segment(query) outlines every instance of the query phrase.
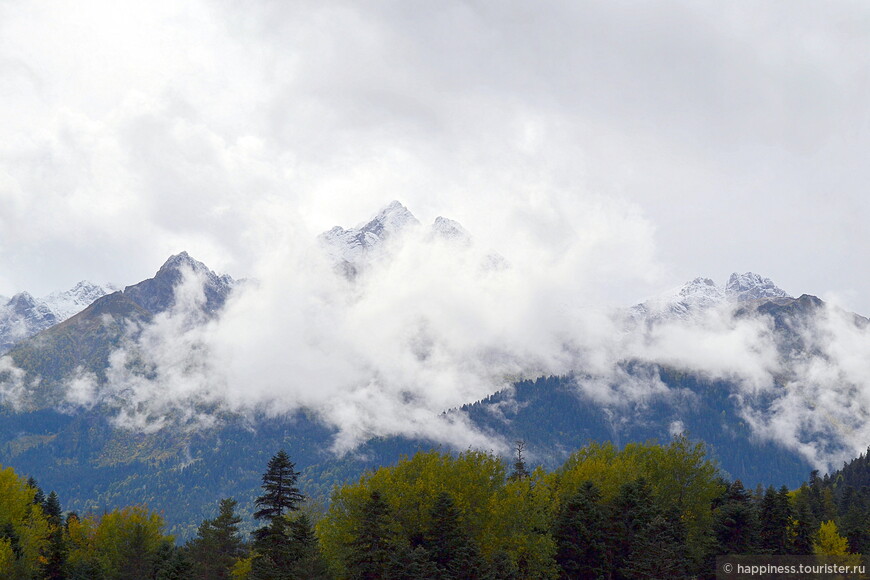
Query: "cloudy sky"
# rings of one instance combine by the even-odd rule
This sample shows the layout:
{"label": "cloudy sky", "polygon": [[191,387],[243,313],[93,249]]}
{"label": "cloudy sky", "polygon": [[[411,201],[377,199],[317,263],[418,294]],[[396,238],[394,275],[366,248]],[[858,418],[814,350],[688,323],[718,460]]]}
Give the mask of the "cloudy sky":
{"label": "cloudy sky", "polygon": [[397,198],[425,223],[440,214],[454,218],[493,248],[538,244],[552,253],[579,239],[595,257],[592,269],[570,273],[588,279],[597,299],[626,304],[703,274],[722,283],[733,270],[762,272],[792,294],[810,293],[837,300],[852,310],[870,314],[870,230],[866,226],[870,172],[870,8],[863,2],[407,2],[149,1],[60,0],[0,2],[0,295],[26,290],[38,295],[69,287],[82,278],[126,285],[150,276],[169,255],[185,249],[217,270],[240,276],[256,274],[258,260],[278,246],[301,243],[335,224],[353,226]]}
{"label": "cloudy sky", "polygon": [[[70,287],[81,279],[127,285],[152,276],[169,255],[185,250],[218,271],[261,281],[209,325],[191,324],[201,297],[195,280],[179,292],[177,308],[156,318],[132,350],[113,354],[107,388],[149,408],[147,417],[121,417],[158,426],[168,412],[217,400],[239,408],[263,405],[281,411],[307,406],[341,429],[346,446],[377,432],[419,433],[465,444],[478,437],[463,425],[439,425],[431,419],[446,408],[479,399],[516,378],[582,369],[608,379],[586,393],[601,400],[640,397],[662,386],[613,376],[617,361],[638,357],[733,380],[748,395],[770,388],[783,371],[767,320],[703,319],[690,327],[666,326],[643,341],[622,335],[602,307],[628,305],[702,275],[723,283],[733,271],[762,273],[793,294],[812,293],[859,313],[870,314],[870,231],[866,226],[870,172],[870,6],[861,2],[498,2],[66,1],[0,2],[0,295],[26,290],[38,296]],[[805,360],[768,413],[744,416],[759,431],[823,465],[825,437],[856,453],[866,444],[870,414],[869,336],[832,310],[803,331],[823,355]],[[426,224],[441,214],[461,222],[476,241],[463,251],[414,238],[350,290],[312,250],[319,232],[365,221],[396,198]],[[102,396],[91,376],[76,376],[69,383],[69,401],[88,406]],[[152,379],[129,375],[128,356],[146,357],[159,370]],[[512,266],[490,276],[477,266],[494,249]],[[3,396],[23,387],[4,385]]]}

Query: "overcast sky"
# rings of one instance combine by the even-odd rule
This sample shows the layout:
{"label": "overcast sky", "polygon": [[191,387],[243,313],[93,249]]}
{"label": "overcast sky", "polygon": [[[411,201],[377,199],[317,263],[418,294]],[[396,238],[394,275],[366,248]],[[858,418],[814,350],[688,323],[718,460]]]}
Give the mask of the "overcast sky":
{"label": "overcast sky", "polygon": [[723,283],[732,271],[764,273],[792,294],[812,293],[870,315],[870,228],[866,228],[870,171],[870,6],[863,2],[454,2],[108,1],[0,1],[0,295],[26,290],[38,295],[70,287],[80,279],[128,285],[151,276],[169,255],[185,249],[214,269],[240,277],[260,273],[254,266],[277,247],[302,244],[333,225],[353,226],[397,198],[425,223],[441,214],[458,220],[479,239],[506,254],[524,243],[558,254],[568,244],[586,243],[595,266],[563,275],[590,278],[594,299],[628,304],[702,274]]}

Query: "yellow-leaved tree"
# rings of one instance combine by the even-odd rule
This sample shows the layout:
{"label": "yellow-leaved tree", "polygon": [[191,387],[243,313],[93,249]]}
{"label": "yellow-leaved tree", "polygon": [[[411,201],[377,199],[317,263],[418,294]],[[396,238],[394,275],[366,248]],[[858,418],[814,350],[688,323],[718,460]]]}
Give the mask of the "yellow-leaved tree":
{"label": "yellow-leaved tree", "polygon": [[50,527],[41,507],[33,502],[37,491],[29,486],[24,478],[18,476],[12,468],[0,468],[0,578],[30,578],[36,576],[43,564],[41,556],[47,544],[50,531]]}

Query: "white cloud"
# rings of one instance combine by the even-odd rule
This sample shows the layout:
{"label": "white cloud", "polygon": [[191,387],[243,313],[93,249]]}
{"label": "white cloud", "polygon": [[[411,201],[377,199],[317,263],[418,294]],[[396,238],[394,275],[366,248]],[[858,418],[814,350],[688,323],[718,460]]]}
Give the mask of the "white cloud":
{"label": "white cloud", "polygon": [[[870,311],[866,302],[868,235],[860,217],[867,214],[868,84],[867,8],[853,3],[825,7],[676,2],[666,5],[539,3],[363,4],[346,2],[51,2],[37,0],[0,5],[0,292],[46,294],[86,278],[123,284],[147,278],[165,257],[184,248],[216,269],[262,282],[232,304],[221,320],[192,331],[181,309],[156,321],[138,341],[153,359],[161,388],[141,383],[141,402],[165,410],[179,397],[200,401],[275,401],[278,408],[326,403],[347,394],[363,410],[412,393],[413,409],[430,411],[472,399],[522,373],[564,372],[581,366],[602,377],[600,395],[608,396],[614,364],[632,356],[739,381],[753,395],[765,390],[778,369],[767,321],[713,317],[689,327],[661,326],[649,338],[624,337],[608,312],[677,279],[747,270],[761,271],[797,293],[836,291],[857,311]],[[392,198],[400,198],[426,222],[440,214],[457,219],[479,239],[477,249],[456,262],[438,249],[415,243],[373,272],[358,295],[349,296],[308,250],[316,234],[338,223],[348,226]],[[859,386],[850,406],[862,402],[867,373],[858,339],[824,344],[827,357],[814,357],[803,369],[818,386],[835,380]],[[514,268],[482,277],[472,265],[490,248],[498,248]],[[372,420],[350,420],[347,409],[334,411],[350,432],[366,432]],[[115,385],[132,383],[120,353],[114,362]],[[410,412],[395,429],[424,429]],[[782,401],[784,418],[801,406],[790,398]],[[86,376],[73,392],[88,398]],[[659,388],[650,380],[631,392]],[[190,368],[180,353],[197,353]],[[171,335],[177,352],[159,342]]]}

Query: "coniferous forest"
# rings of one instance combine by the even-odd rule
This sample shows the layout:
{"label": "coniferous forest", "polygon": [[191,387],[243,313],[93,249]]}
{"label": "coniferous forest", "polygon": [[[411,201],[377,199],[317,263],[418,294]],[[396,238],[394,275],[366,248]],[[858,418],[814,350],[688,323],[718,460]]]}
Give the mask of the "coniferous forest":
{"label": "coniferous forest", "polygon": [[862,455],[828,477],[813,471],[799,488],[746,488],[740,480],[726,481],[700,444],[679,436],[668,444],[630,444],[621,449],[609,444],[590,444],[576,451],[554,472],[526,465],[520,440],[512,465],[493,454],[471,450],[455,455],[437,451],[421,452],[363,475],[357,482],[335,487],[328,508],[309,504],[297,485],[299,472],[287,451],[279,450],[264,467],[261,489],[253,507],[255,529],[246,535],[235,498],[221,499],[212,517],[200,523],[196,536],[180,546],[165,530],[164,516],[141,504],[98,514],[65,513],[59,495],[41,490],[34,476],[24,477],[8,467],[0,471],[0,577],[14,579],[162,580],[181,579],[460,579],[713,578],[716,555],[854,555],[855,561],[870,550],[870,457]]}

